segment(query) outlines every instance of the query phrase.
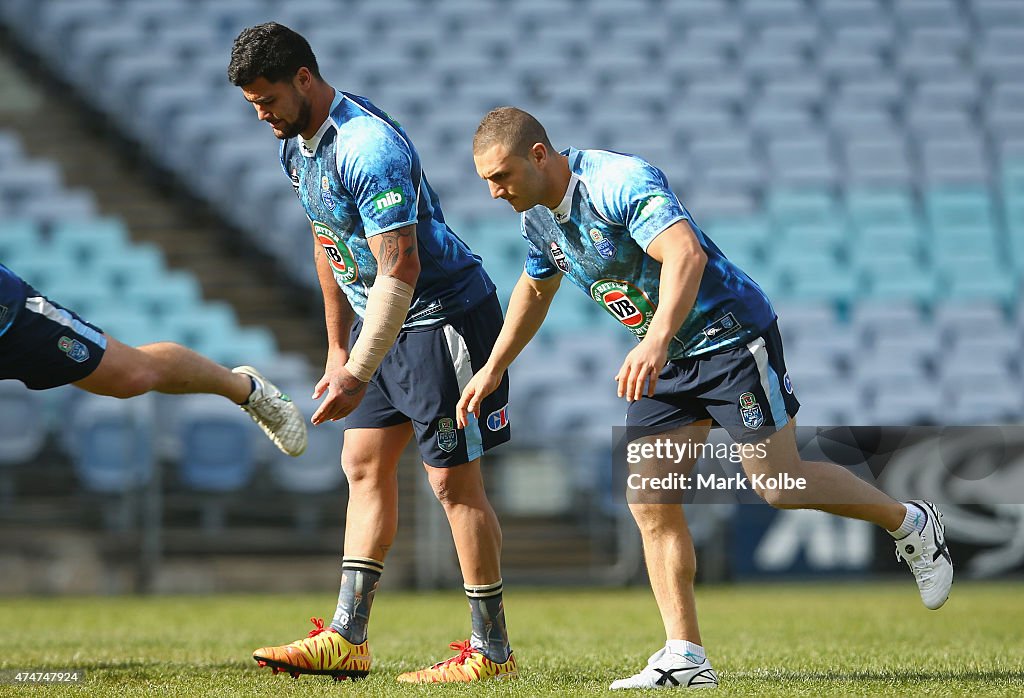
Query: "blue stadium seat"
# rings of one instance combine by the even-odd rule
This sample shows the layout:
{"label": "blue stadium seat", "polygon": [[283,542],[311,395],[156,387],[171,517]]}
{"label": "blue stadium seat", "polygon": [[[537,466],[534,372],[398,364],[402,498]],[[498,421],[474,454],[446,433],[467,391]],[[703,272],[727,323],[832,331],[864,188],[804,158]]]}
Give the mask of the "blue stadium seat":
{"label": "blue stadium seat", "polygon": [[897,20],[907,27],[944,27],[955,26],[963,21],[963,16],[954,0],[903,0],[893,6],[893,11]]}
{"label": "blue stadium seat", "polygon": [[960,189],[956,190],[934,190],[927,193],[924,198],[925,210],[929,218],[929,224],[935,230],[945,232],[967,231],[972,232],[991,231],[994,225],[992,196],[988,190],[980,189]]}
{"label": "blue stadium seat", "polygon": [[99,258],[119,257],[125,253],[125,249],[129,243],[128,232],[122,220],[115,218],[96,218],[83,220],[68,220],[56,224],[51,231],[51,242],[59,250],[77,262],[86,262]]}
{"label": "blue stadium seat", "polygon": [[947,341],[953,342],[957,336],[969,336],[977,334],[978,328],[995,327],[1001,327],[1007,324],[1008,320],[1005,310],[1002,306],[993,300],[972,302],[966,301],[957,301],[936,305],[933,310],[933,321],[947,337]]}
{"label": "blue stadium seat", "polygon": [[[345,486],[346,481],[340,458],[344,432],[340,424],[328,423],[309,430],[307,450],[300,457],[291,457],[275,449],[269,461],[269,472],[273,481],[282,491],[300,494],[312,494],[338,491]],[[297,387],[287,391],[308,419],[320,403],[309,398],[309,387]]]}
{"label": "blue stadium seat", "polygon": [[72,417],[65,424],[67,441],[74,470],[83,487],[88,491],[103,494],[124,494],[141,488],[151,480],[154,470],[152,432],[152,403],[148,396],[124,400],[84,394],[76,403]]}
{"label": "blue stadium seat", "polygon": [[43,398],[41,392],[29,390],[21,382],[13,380],[0,381],[0,468],[30,461],[40,454],[45,444],[47,433],[47,425],[44,413]]}
{"label": "blue stadium seat", "polygon": [[1024,20],[1024,8],[1015,0],[973,0],[968,6],[982,27],[1020,27]]}
{"label": "blue stadium seat", "polygon": [[946,297],[957,300],[970,299],[990,299],[1000,302],[1009,302],[1018,295],[1019,283],[1013,274],[995,260],[967,260],[948,267],[944,270],[945,280],[944,289]]}
{"label": "blue stadium seat", "polygon": [[38,225],[30,219],[0,221],[0,262],[13,268],[16,273],[18,262],[23,259],[35,257],[42,242],[42,236]]}
{"label": "blue stadium seat", "polygon": [[934,299],[938,289],[936,277],[918,263],[911,260],[880,260],[863,271],[868,296],[874,299],[898,299],[906,301],[919,301],[926,302]]}
{"label": "blue stadium seat", "polygon": [[180,443],[178,474],[183,485],[199,492],[230,492],[239,490],[248,484],[254,470],[257,450],[257,440],[264,437],[244,413],[223,398],[205,395],[180,396],[176,409],[177,432]]}
{"label": "blue stadium seat", "polygon": [[884,10],[878,0],[819,0],[813,5],[818,15],[826,26],[842,27],[871,25],[884,17]]}
{"label": "blue stadium seat", "polygon": [[846,210],[850,220],[856,228],[863,232],[869,228],[899,226],[913,231],[910,236],[916,235],[917,218],[914,203],[909,192],[890,188],[882,189],[865,189],[847,188],[846,193]]}
{"label": "blue stadium seat", "polygon": [[829,225],[844,220],[834,198],[828,192],[811,189],[803,190],[774,190],[768,195],[767,206],[769,215],[774,225],[779,228],[794,224],[819,224]]}
{"label": "blue stadium seat", "polygon": [[866,341],[873,341],[875,337],[881,334],[899,334],[905,330],[916,333],[926,327],[921,308],[918,304],[907,301],[897,301],[861,299],[850,310],[850,327]]}
{"label": "blue stadium seat", "polygon": [[897,187],[905,189],[910,186],[913,180],[913,173],[905,140],[900,137],[895,138],[884,136],[870,136],[851,138],[842,144],[845,153],[846,171],[846,180],[848,184],[858,188],[876,188]]}

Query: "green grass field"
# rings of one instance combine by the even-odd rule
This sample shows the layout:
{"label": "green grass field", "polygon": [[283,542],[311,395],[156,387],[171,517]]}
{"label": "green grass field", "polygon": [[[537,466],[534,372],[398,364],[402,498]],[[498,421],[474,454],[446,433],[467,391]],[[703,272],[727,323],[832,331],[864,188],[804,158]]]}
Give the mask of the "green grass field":
{"label": "green grass field", "polygon": [[[370,634],[375,663],[370,678],[354,684],[337,683],[325,677],[303,676],[297,680],[258,669],[249,654],[257,646],[290,642],[307,633],[309,615],[331,615],[333,595],[122,598],[0,598],[0,669],[78,669],[87,672],[84,686],[0,686],[0,694],[119,696],[133,694],[180,696],[467,695],[601,695],[611,680],[636,671],[663,640],[654,602],[646,589],[568,591],[519,588],[506,591],[507,615],[522,674],[519,681],[468,686],[399,686],[394,675],[448,656],[447,642],[467,636],[469,611],[459,594],[382,592],[376,600]],[[935,613],[922,608],[910,578],[901,584],[772,585],[699,588],[698,593],[705,644],[723,683],[716,695],[824,696],[937,695],[1023,695],[1024,687],[1024,584],[957,584],[946,607]]]}

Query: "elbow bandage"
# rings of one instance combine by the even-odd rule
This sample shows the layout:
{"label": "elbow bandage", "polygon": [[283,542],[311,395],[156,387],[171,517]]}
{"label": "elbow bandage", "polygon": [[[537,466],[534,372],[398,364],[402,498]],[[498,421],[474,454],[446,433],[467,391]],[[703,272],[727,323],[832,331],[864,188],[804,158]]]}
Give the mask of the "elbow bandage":
{"label": "elbow bandage", "polygon": [[368,382],[395,341],[407,316],[413,297],[414,287],[396,278],[389,276],[378,276],[369,291],[362,331],[351,350],[345,368],[360,381]]}

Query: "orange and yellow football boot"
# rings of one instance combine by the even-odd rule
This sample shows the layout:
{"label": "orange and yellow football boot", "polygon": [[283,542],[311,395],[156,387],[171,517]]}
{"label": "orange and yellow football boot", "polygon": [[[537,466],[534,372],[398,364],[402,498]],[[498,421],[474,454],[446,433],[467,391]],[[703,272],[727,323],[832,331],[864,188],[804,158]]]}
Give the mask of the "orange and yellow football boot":
{"label": "orange and yellow football boot", "polygon": [[468,640],[461,642],[453,642],[448,646],[459,654],[426,669],[400,674],[397,678],[398,682],[415,683],[469,682],[487,679],[514,679],[518,674],[516,661],[512,653],[507,661],[499,664],[489,659],[476,648],[471,647],[470,642]]}
{"label": "orange and yellow football boot", "polygon": [[271,666],[275,674],[286,671],[295,679],[301,674],[331,675],[336,680],[363,678],[369,673],[371,659],[367,641],[355,646],[332,628],[325,628],[323,619],[314,617],[310,621],[316,626],[307,637],[283,646],[259,648],[252,655],[260,667]]}

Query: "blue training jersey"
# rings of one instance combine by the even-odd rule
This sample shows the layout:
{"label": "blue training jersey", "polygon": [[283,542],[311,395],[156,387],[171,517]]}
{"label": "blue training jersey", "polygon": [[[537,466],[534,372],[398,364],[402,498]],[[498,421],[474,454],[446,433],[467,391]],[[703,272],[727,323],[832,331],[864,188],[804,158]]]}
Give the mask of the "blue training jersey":
{"label": "blue training jersey", "polygon": [[522,214],[522,234],[530,242],[524,271],[539,280],[563,272],[640,340],[645,336],[659,301],[661,264],[644,253],[653,240],[673,223],[686,219],[708,257],[695,303],[669,347],[669,359],[676,360],[743,345],[763,333],[776,316],[769,300],[755,282],[726,258],[714,242],[703,233],[669,187],[664,173],[639,157],[602,150],[578,150],[570,148],[562,153],[568,157],[572,177],[564,199],[555,210],[539,205]]}
{"label": "blue training jersey", "polygon": [[426,181],[416,149],[400,125],[364,97],[338,91],[328,118],[309,142],[297,137],[283,142],[279,156],[311,223],[316,242],[323,247],[335,278],[358,316],[364,317],[368,291],[377,276],[377,263],[366,240],[370,237],[415,224],[421,271],[403,329],[433,327],[479,303],[496,289],[484,271],[480,260],[445,223],[437,196]]}
{"label": "blue training jersey", "polygon": [[12,324],[20,308],[24,306],[27,295],[26,285],[22,279],[4,265],[0,263],[0,335],[4,334]]}

